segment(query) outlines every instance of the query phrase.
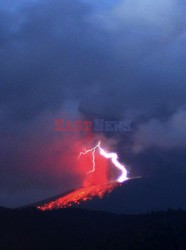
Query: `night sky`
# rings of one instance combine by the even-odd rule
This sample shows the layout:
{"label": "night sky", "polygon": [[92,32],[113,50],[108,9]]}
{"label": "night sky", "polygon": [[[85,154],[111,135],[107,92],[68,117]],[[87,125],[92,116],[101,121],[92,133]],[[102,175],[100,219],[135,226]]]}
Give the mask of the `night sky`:
{"label": "night sky", "polygon": [[126,164],[131,176],[155,177],[162,176],[186,176],[186,170],[186,69],[186,3],[182,0],[83,0],[1,0],[0,5],[0,206],[16,207],[58,194],[81,185],[84,173],[79,171],[75,159],[79,142],[86,141],[86,135],[54,132],[54,119],[89,120],[99,118],[110,120],[132,121],[132,130],[128,132],[108,133],[101,134],[105,142],[119,154],[120,160]]}

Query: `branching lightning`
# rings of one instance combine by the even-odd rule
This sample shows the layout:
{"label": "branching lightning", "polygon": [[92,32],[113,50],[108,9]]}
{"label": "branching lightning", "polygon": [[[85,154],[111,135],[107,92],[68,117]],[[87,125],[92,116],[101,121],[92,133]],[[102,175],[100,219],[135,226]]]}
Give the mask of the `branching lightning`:
{"label": "branching lightning", "polygon": [[80,153],[78,159],[83,155],[85,155],[89,153],[92,153],[92,170],[91,170],[86,174],[89,174],[95,172],[96,168],[95,157],[95,153],[98,148],[98,153],[107,159],[111,159],[111,160],[115,167],[117,167],[121,172],[121,174],[116,181],[121,183],[127,180],[128,180],[127,174],[128,174],[126,169],[124,165],[121,164],[118,160],[118,156],[117,154],[112,152],[110,153],[106,152],[101,146],[101,141],[99,141],[97,145],[93,148],[88,150],[84,149],[84,151]]}

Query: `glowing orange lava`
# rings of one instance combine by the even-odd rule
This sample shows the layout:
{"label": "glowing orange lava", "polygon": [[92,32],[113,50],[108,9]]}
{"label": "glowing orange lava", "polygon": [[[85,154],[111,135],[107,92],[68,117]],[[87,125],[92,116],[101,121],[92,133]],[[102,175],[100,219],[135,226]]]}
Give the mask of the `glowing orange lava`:
{"label": "glowing orange lava", "polygon": [[58,200],[53,201],[37,207],[39,209],[43,211],[55,209],[64,208],[70,207],[81,202],[85,202],[85,201],[93,199],[93,197],[101,198],[106,194],[107,194],[111,193],[114,188],[120,185],[119,183],[115,182],[104,185],[95,185],[81,188],[74,191],[57,199]]}

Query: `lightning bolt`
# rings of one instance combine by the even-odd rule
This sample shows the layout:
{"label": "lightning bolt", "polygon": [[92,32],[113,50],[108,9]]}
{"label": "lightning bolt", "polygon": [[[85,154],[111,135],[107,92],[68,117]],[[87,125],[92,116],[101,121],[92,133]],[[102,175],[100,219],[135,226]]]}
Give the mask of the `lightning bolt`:
{"label": "lightning bolt", "polygon": [[128,175],[128,173],[124,165],[121,164],[118,160],[118,156],[117,154],[113,152],[109,153],[104,150],[101,146],[101,141],[99,141],[97,145],[91,149],[87,150],[84,147],[84,151],[80,153],[78,159],[83,155],[85,155],[89,153],[92,153],[92,170],[91,170],[86,174],[89,174],[95,172],[96,168],[95,157],[95,153],[97,149],[102,156],[107,159],[111,159],[111,160],[115,167],[117,167],[121,172],[121,174],[116,181],[121,183],[127,180],[128,180],[127,173]]}

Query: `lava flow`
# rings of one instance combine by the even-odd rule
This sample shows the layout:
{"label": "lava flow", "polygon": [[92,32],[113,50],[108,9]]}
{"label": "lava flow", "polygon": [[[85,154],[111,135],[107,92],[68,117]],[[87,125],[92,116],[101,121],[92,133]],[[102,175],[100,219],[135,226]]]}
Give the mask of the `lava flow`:
{"label": "lava flow", "polygon": [[[90,154],[91,152],[92,156],[92,169],[87,172],[87,175],[86,180],[90,174],[96,176],[96,172],[98,172],[100,168],[96,169],[98,165],[96,159],[100,159],[98,157],[104,158],[106,160],[110,159],[113,165],[121,172],[119,177],[118,177],[116,181],[107,181],[107,183],[96,183],[96,185],[92,183],[87,184],[83,187],[69,193],[53,201],[49,202],[37,207],[39,209],[43,211],[61,208],[66,208],[75,205],[79,204],[80,202],[84,202],[93,199],[94,197],[101,198],[106,194],[107,194],[111,193],[114,188],[119,186],[124,181],[128,180],[127,173],[127,171],[124,165],[123,165],[118,161],[118,157],[116,153],[109,153],[104,150],[101,146],[101,142],[100,142],[93,148],[88,150],[84,149],[84,151],[80,153],[78,159],[84,155]],[[96,155],[97,151],[100,154]],[[86,183],[85,180],[84,183]]]}
{"label": "lava flow", "polygon": [[101,199],[107,192],[107,194],[111,193],[114,188],[120,185],[121,184],[114,182],[116,183],[110,183],[106,185],[98,185],[81,188],[74,191],[56,200],[45,204],[41,206],[38,206],[38,210],[39,209],[43,211],[61,208],[65,208],[70,207],[83,201],[85,202],[86,201],[90,200],[95,197],[99,198]]}

